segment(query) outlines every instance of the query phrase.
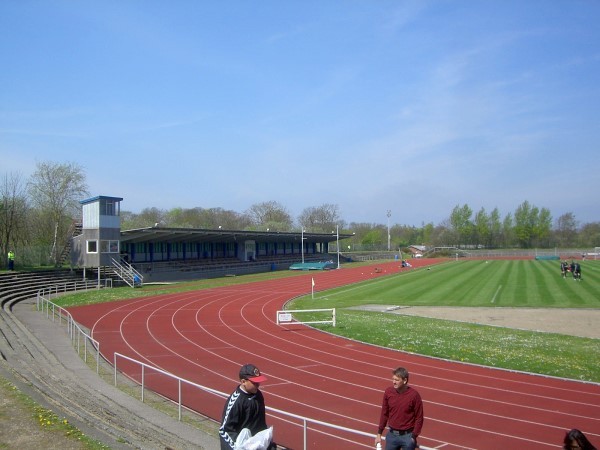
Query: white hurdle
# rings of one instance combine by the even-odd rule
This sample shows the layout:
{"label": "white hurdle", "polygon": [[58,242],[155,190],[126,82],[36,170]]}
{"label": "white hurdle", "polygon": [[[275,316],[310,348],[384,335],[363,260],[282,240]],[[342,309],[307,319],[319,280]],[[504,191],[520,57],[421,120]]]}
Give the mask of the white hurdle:
{"label": "white hurdle", "polygon": [[[277,311],[276,316],[276,321],[277,325],[298,324],[332,324],[335,328],[336,324],[336,311],[334,307],[329,309],[318,309],[296,310],[281,310]],[[331,312],[331,319],[319,321],[302,321],[294,318],[293,313],[303,313],[305,312]]]}

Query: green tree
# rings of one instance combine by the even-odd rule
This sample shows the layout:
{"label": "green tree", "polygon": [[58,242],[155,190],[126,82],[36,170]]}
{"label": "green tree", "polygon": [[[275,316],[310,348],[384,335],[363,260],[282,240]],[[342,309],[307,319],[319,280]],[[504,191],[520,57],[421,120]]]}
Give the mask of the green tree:
{"label": "green tree", "polygon": [[378,250],[382,249],[385,244],[387,247],[387,231],[382,226],[373,228],[365,234],[361,238],[360,242],[364,250]]}
{"label": "green tree", "polygon": [[501,241],[501,246],[506,247],[513,246],[515,243],[514,238],[515,240],[515,236],[514,221],[512,213],[508,213],[503,220],[502,224]]}
{"label": "green tree", "polygon": [[28,185],[29,197],[32,204],[37,210],[38,237],[49,245],[49,258],[55,265],[59,265],[59,258],[65,245],[70,237],[67,232],[70,228],[75,218],[80,216],[80,200],[85,196],[89,196],[85,174],[80,166],[74,163],[61,164],[52,162],[42,162],[37,164],[36,170],[30,178]]}
{"label": "green tree", "polygon": [[524,248],[530,248],[532,244],[533,234],[533,217],[537,215],[538,211],[530,205],[528,201],[525,201],[519,205],[515,211],[514,218],[515,216],[515,234],[520,246]]}
{"label": "green tree", "polygon": [[497,247],[499,239],[501,239],[502,230],[502,226],[500,218],[500,213],[497,207],[490,213],[489,220],[489,226],[490,232],[488,241],[484,243],[488,247]]}
{"label": "green tree", "polygon": [[552,228],[552,216],[549,209],[545,208],[541,208],[538,213],[537,217],[533,226],[534,234],[536,241],[537,245],[544,247],[548,247],[551,245],[550,240]]}
{"label": "green tree", "polygon": [[472,238],[473,225],[471,221],[472,209],[466,204],[461,207],[458,205],[453,208],[450,218],[450,224],[458,237],[458,241],[454,243],[458,246],[471,243]]}
{"label": "green tree", "polygon": [[424,224],[422,226],[422,243],[426,245],[430,245],[432,241],[435,227],[434,226],[433,222],[428,222],[430,223]]}
{"label": "green tree", "polygon": [[579,233],[579,245],[583,247],[593,248],[596,247],[600,247],[600,222],[591,222],[593,223],[588,223],[582,226]]}
{"label": "green tree", "polygon": [[490,224],[490,218],[483,206],[476,214],[474,219],[474,223],[475,239],[474,244],[480,245],[483,244],[487,244],[489,241],[491,233]]}
{"label": "green tree", "polygon": [[550,235],[552,220],[551,212],[546,208],[539,209],[537,206],[531,205],[528,201],[524,201],[521,205],[518,206],[515,212],[515,234],[521,247],[526,248],[530,248],[534,245],[549,246],[548,239]]}

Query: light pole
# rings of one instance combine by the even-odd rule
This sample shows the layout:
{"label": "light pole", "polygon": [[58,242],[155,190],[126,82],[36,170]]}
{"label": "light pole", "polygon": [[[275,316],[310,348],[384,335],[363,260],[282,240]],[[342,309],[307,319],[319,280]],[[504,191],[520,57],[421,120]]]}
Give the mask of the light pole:
{"label": "light pole", "polygon": [[336,241],[337,259],[337,267],[339,270],[340,266],[340,258],[339,239],[339,225],[336,224]]}
{"label": "light pole", "polygon": [[340,266],[340,258],[339,239],[339,225],[336,224],[336,240],[337,258],[337,267],[339,270]]}
{"label": "light pole", "polygon": [[391,243],[390,238],[391,240],[390,231],[390,224],[391,210],[388,210],[387,213],[388,222],[387,226],[388,230],[388,241],[387,246],[389,252],[391,249]]}
{"label": "light pole", "polygon": [[302,260],[302,264],[304,264],[304,228],[302,228],[301,235],[301,246]]}

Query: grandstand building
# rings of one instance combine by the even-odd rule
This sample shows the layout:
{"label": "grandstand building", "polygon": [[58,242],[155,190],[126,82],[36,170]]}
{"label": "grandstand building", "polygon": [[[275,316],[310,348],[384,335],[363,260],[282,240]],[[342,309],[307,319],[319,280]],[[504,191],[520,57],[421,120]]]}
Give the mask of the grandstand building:
{"label": "grandstand building", "polygon": [[329,252],[329,242],[351,237],[351,235],[313,233],[306,231],[282,232],[211,229],[169,228],[156,224],[151,227],[128,230],[120,230],[120,197],[98,196],[81,201],[82,219],[81,234],[72,237],[71,252],[71,265],[85,270],[114,267],[119,274],[132,268],[131,280],[135,280],[135,272],[145,281],[161,281],[233,275],[288,269],[294,264],[315,261],[325,261],[331,259]]}

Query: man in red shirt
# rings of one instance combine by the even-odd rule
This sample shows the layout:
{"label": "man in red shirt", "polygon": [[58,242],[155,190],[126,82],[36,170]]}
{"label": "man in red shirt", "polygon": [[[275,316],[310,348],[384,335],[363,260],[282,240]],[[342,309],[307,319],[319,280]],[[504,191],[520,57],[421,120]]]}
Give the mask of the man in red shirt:
{"label": "man in red shirt", "polygon": [[389,430],[386,436],[385,450],[414,450],[417,445],[416,441],[421,432],[424,420],[422,399],[417,391],[408,385],[409,373],[405,368],[400,367],[392,371],[392,381],[393,385],[387,388],[384,393],[377,437],[375,443],[380,444],[384,429],[388,424]]}

